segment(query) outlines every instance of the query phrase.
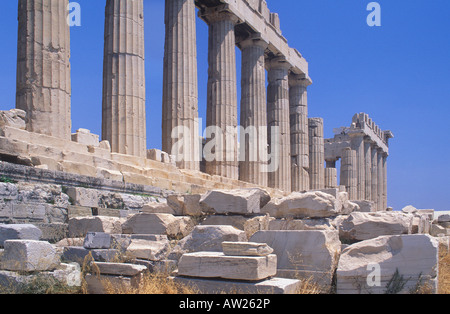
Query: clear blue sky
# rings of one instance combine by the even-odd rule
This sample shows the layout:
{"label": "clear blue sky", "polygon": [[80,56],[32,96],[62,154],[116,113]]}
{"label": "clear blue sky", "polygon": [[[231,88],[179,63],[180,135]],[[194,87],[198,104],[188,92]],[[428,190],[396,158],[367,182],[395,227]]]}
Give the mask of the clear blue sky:
{"label": "clear blue sky", "polygon": [[[282,31],[291,46],[297,48],[309,62],[311,76],[314,82],[309,91],[309,103],[310,117],[324,117],[326,137],[333,137],[332,128],[349,125],[353,114],[366,111],[382,129],[391,129],[396,137],[391,142],[391,155],[388,162],[389,178],[389,204],[397,209],[410,204],[422,209],[450,210],[450,204],[447,198],[449,191],[450,165],[446,162],[450,154],[450,0],[379,0],[382,10],[382,27],[370,28],[366,23],[368,0],[267,0],[270,10],[280,14]],[[82,10],[82,26],[71,28],[72,52],[72,110],[73,130],[86,127],[99,135],[101,131],[101,105],[104,11],[105,0],[79,0]],[[164,0],[145,0],[148,148],[161,148],[161,111],[164,37]],[[0,52],[0,110],[9,110],[15,106],[16,48],[17,32],[17,0],[2,1],[0,13],[0,41],[2,45]],[[200,116],[206,118],[207,48],[207,26],[198,20],[198,40]]]}

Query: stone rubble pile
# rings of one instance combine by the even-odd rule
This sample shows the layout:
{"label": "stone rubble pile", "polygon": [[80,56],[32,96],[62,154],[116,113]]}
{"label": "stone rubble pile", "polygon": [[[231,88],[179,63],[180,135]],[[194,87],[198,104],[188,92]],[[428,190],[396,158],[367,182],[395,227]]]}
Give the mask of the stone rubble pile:
{"label": "stone rubble pile", "polygon": [[[213,190],[201,195],[171,195],[163,199],[123,198],[129,207],[128,215],[123,215],[123,206],[108,209],[107,215],[83,215],[82,199],[97,193],[85,188],[77,188],[70,198],[78,198],[79,211],[67,218],[67,231],[64,238],[51,244],[43,239],[43,234],[38,223],[0,224],[1,271],[0,284],[6,280],[20,282],[18,273],[35,271],[45,273],[59,272],[70,276],[74,274],[73,264],[92,269],[85,278],[89,293],[105,293],[104,280],[138,289],[145,272],[163,272],[176,281],[194,286],[204,293],[243,291],[247,293],[294,293],[302,280],[308,280],[318,285],[323,293],[380,293],[388,291],[393,278],[405,282],[403,289],[395,292],[408,293],[418,286],[426,286],[430,292],[437,292],[438,256],[440,239],[449,239],[450,217],[446,215],[435,218],[432,210],[419,210],[409,206],[400,211],[367,211],[367,204],[349,201],[347,193],[337,188],[300,193],[296,192],[284,197],[272,197],[263,189]],[[26,194],[14,184],[1,184],[2,202],[8,197],[22,195],[25,201],[48,198],[48,187],[30,188]],[[380,284],[374,288],[366,283],[373,265],[380,265]],[[54,186],[55,195],[60,202],[67,201],[68,196]],[[108,206],[116,202],[118,198],[110,198]]]}
{"label": "stone rubble pile", "polygon": [[271,293],[272,294],[282,294],[295,293],[300,281],[291,279],[276,278],[277,268],[277,255],[271,254],[273,250],[265,244],[245,242],[222,242],[223,252],[205,252],[187,253],[182,256],[179,262],[177,276],[173,279],[177,282],[194,287],[204,293],[212,294],[223,293],[234,293],[257,294]]}

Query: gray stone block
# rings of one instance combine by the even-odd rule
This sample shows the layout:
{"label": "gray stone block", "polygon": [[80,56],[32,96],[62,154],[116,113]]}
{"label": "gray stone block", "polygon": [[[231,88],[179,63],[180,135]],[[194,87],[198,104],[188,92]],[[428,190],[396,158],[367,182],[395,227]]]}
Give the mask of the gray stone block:
{"label": "gray stone block", "polygon": [[0,224],[0,247],[3,247],[4,241],[9,240],[39,240],[42,236],[42,231],[37,227],[31,224],[10,224],[6,225],[4,224]]}
{"label": "gray stone block", "polygon": [[1,268],[5,270],[16,271],[24,271],[28,272],[54,270],[59,264],[59,257],[54,246],[47,242],[30,240],[8,240],[3,243],[5,248],[1,263]]}
{"label": "gray stone block", "polygon": [[110,249],[112,240],[111,235],[106,233],[100,232],[90,232],[86,234],[85,240],[83,246],[87,249]]}

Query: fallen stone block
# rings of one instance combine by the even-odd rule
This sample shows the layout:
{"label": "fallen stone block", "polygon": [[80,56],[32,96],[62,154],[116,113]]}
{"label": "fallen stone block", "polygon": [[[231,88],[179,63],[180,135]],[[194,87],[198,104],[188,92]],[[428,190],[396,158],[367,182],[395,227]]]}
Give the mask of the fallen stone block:
{"label": "fallen stone block", "polygon": [[199,216],[204,215],[200,204],[201,194],[189,194],[187,195],[169,195],[167,198],[167,203],[170,207],[175,215]]}
{"label": "fallen stone block", "polygon": [[440,225],[436,224],[432,224],[430,230],[430,235],[431,235],[435,237],[440,237],[450,235],[449,229],[446,228]]}
{"label": "fallen stone block", "polygon": [[105,275],[125,276],[132,277],[140,274],[148,269],[145,266],[132,264],[122,263],[111,263],[99,262],[95,262],[95,266],[98,270],[100,274]]}
{"label": "fallen stone block", "polygon": [[356,212],[349,215],[348,218],[342,221],[339,227],[339,232],[340,238],[344,241],[350,241],[350,242],[366,240],[378,237],[384,235],[392,235],[411,234],[412,228],[413,215],[401,213],[402,212],[387,212],[365,213]]}
{"label": "fallen stone block", "polygon": [[8,111],[0,111],[0,129],[4,128],[5,127],[10,127],[22,130],[26,130],[26,112],[20,109],[12,109]]}
{"label": "fallen stone block", "polygon": [[240,280],[257,281],[269,278],[275,276],[277,272],[277,257],[273,254],[266,256],[227,256],[220,252],[199,252],[183,254],[178,264],[178,274],[181,276],[207,278],[218,278],[234,280]]}
{"label": "fallen stone block", "polygon": [[364,241],[348,246],[341,254],[337,271],[337,294],[373,294],[396,293],[417,293],[420,288],[426,289],[430,293],[437,293],[438,255],[439,241],[428,235],[396,235],[394,236],[384,236]]}
{"label": "fallen stone block", "polygon": [[303,220],[295,219],[273,219],[270,221],[268,230],[300,230],[298,231],[305,230],[328,230],[332,231],[337,229],[332,225],[332,221],[328,218],[318,218],[316,219],[301,219]]}
{"label": "fallen stone block", "polygon": [[332,195],[324,192],[317,191],[315,192],[307,192],[305,193],[295,192],[283,198],[273,199],[260,211],[265,214],[269,214],[271,217],[280,218],[284,218],[288,217],[304,219],[305,218],[316,218],[333,217],[341,214],[342,206]]}
{"label": "fallen stone block", "polygon": [[111,235],[106,233],[100,232],[88,232],[85,238],[83,246],[87,249],[110,249],[111,247],[112,239]]}
{"label": "fallen stone block", "polygon": [[130,244],[128,247],[126,252],[128,257],[136,259],[148,260],[153,261],[159,261],[165,259],[169,253],[170,245],[168,240],[162,241],[151,241],[143,239],[132,239]]}
{"label": "fallen stone block", "polygon": [[[36,274],[24,274],[11,271],[0,271],[0,293],[22,294],[29,293],[32,286],[34,286],[38,289],[43,285],[53,285],[58,284],[72,288],[79,288],[81,285],[81,271],[79,265],[61,263],[55,270],[40,272]],[[45,291],[33,291],[33,293],[38,293],[40,292],[45,293]]]}
{"label": "fallen stone block", "polygon": [[272,278],[256,282],[246,282],[227,280],[220,280],[200,278],[190,278],[178,276],[170,278],[176,283],[191,287],[196,291],[197,291],[201,294],[246,294],[250,295],[293,294],[297,294],[300,284],[300,280],[281,278]]}
{"label": "fallen stone block", "polygon": [[69,237],[85,237],[88,232],[101,232],[113,234],[118,234],[122,233],[122,223],[121,219],[116,217],[95,216],[93,217],[77,217],[69,219]]}
{"label": "fallen stone block", "polygon": [[357,205],[358,207],[357,211],[360,212],[376,212],[377,210],[375,206],[375,203],[371,201],[361,200],[352,200],[351,202]]}
{"label": "fallen stone block", "polygon": [[81,247],[68,246],[70,247],[64,247],[63,252],[61,258],[63,261],[70,262],[78,263],[80,265],[84,265],[84,263],[90,261],[90,257],[87,256],[92,255],[92,260],[100,262],[113,262],[119,259],[120,255],[120,251],[116,249],[93,249],[91,250]]}
{"label": "fallen stone block", "polygon": [[40,238],[41,241],[47,241],[51,243],[54,243],[59,241],[62,239],[66,238],[68,234],[68,224],[66,223],[34,223],[35,226],[39,228],[42,232],[42,236]]}
{"label": "fallen stone block", "polygon": [[195,223],[190,217],[176,217],[170,214],[145,214],[143,213],[130,216],[122,226],[124,234],[159,234],[166,235],[170,237],[183,237],[189,234],[192,230]]}
{"label": "fallen stone block", "polygon": [[274,218],[269,217],[268,215],[252,217],[247,217],[240,215],[211,215],[201,222],[201,225],[229,225],[241,230],[245,231],[248,238],[258,231],[269,230],[269,225]]}
{"label": "fallen stone block", "polygon": [[5,240],[34,240],[39,241],[42,235],[42,231],[34,225],[30,224],[0,224],[0,247],[3,247]]}
{"label": "fallen stone block", "polygon": [[6,240],[4,243],[4,253],[2,254],[1,265],[0,269],[15,271],[23,271],[28,272],[53,270],[59,265],[59,257],[54,246],[47,242],[31,240]]}
{"label": "fallen stone block", "polygon": [[223,253],[227,256],[265,256],[269,255],[273,253],[273,249],[266,244],[262,243],[242,242],[222,242]]}
{"label": "fallen stone block", "polygon": [[259,214],[261,209],[261,193],[259,189],[242,189],[238,190],[212,190],[203,195],[200,201],[200,205],[203,211],[203,212],[211,214],[239,214],[246,215]]}
{"label": "fallen stone block", "polygon": [[250,238],[249,242],[265,243],[274,250],[274,253],[277,257],[278,264],[277,276],[285,278],[297,278],[311,279],[316,283],[322,286],[325,290],[331,287],[333,275],[337,265],[341,248],[341,244],[337,231],[321,231],[316,230],[312,231],[262,231],[258,232]]}
{"label": "fallen stone block", "polygon": [[177,260],[185,253],[189,253],[202,251],[219,252],[223,252],[222,243],[226,241],[233,242],[247,242],[247,237],[244,231],[235,228],[231,226],[196,226],[190,235],[179,241],[170,254],[169,259]]}

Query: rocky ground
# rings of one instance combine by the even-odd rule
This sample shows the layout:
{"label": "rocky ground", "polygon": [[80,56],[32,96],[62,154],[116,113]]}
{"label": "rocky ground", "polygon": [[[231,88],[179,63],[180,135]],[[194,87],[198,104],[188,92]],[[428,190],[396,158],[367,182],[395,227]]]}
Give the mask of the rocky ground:
{"label": "rocky ground", "polygon": [[121,286],[138,289],[148,273],[164,273],[170,280],[204,293],[242,292],[249,293],[296,293],[306,281],[312,284],[319,293],[438,293],[440,288],[439,259],[449,244],[450,216],[444,215],[436,218],[433,210],[419,210],[410,205],[399,211],[373,212],[373,203],[349,201],[347,193],[337,189],[331,189],[301,193],[295,192],[285,197],[273,198],[262,189],[213,190],[201,195],[136,195],[110,192],[80,187],[11,182],[0,183],[0,286],[3,292],[24,292],[37,280],[69,287],[69,291],[83,291],[89,293],[108,293],[105,280],[115,287]]}

